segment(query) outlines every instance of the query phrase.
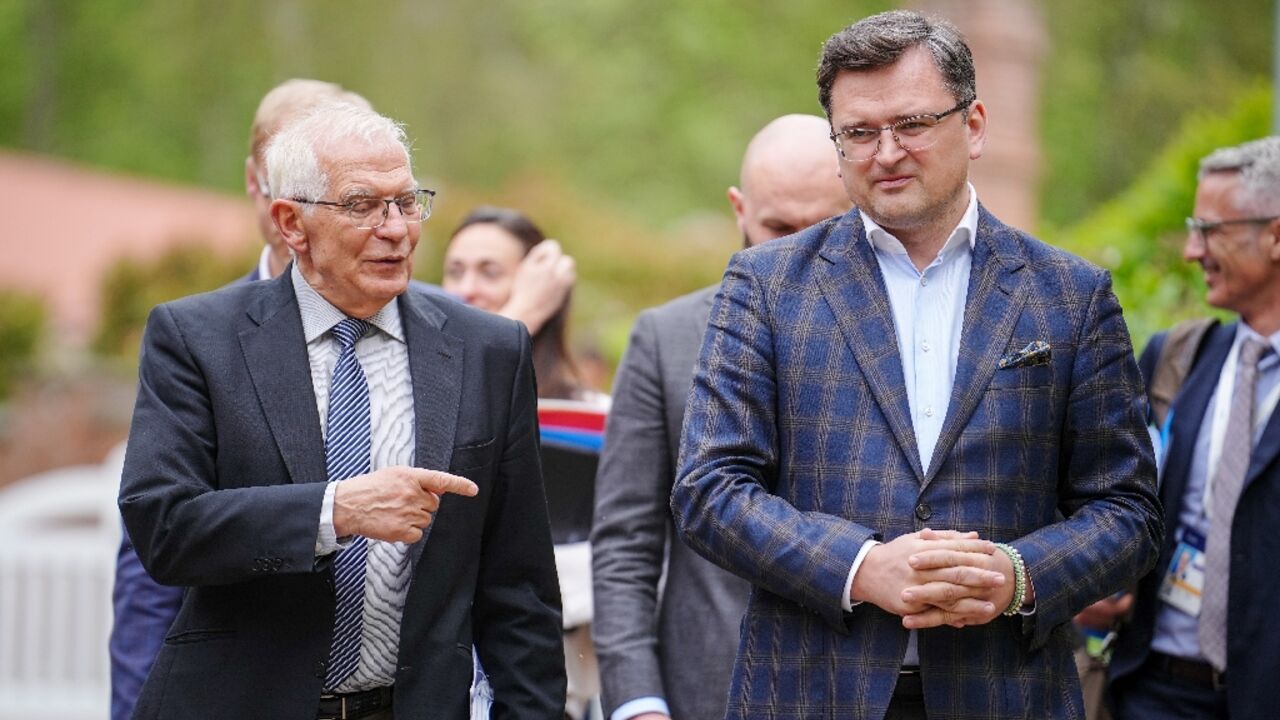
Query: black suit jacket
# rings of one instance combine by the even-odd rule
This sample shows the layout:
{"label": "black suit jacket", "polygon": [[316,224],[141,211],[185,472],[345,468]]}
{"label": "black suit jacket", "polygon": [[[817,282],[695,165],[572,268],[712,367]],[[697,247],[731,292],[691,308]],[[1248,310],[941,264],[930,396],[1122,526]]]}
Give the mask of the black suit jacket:
{"label": "black suit jacket", "polygon": [[[1275,572],[1275,563],[1280,554],[1280,536],[1275,532],[1280,523],[1280,413],[1273,411],[1252,454],[1244,486],[1232,522],[1232,551],[1228,607],[1227,690],[1230,715],[1234,719],[1275,717],[1275,707],[1271,694],[1280,675],[1280,626],[1274,621],[1280,613],[1280,573]],[[1237,331],[1238,323],[1215,326],[1203,340],[1198,360],[1174,402],[1169,420],[1169,442],[1160,490],[1167,532],[1156,567],[1139,582],[1133,618],[1122,629],[1109,671],[1120,693],[1127,677],[1139,669],[1150,651],[1156,615],[1160,608],[1158,589],[1176,546],[1175,534],[1196,441],[1219,377]],[[1151,351],[1144,352],[1145,365],[1155,366],[1147,357]],[[1148,347],[1159,348],[1158,339]]]}
{"label": "black suit jacket", "polygon": [[[191,586],[142,692],[136,718],[315,718],[331,641],[334,605],[331,557],[315,558],[314,549],[326,476],[323,444],[298,306],[288,273],[270,282],[242,284],[160,306],[151,313],[143,341],[138,394],[121,486],[120,508],[143,565],[161,583]],[[445,495],[428,537],[412,549],[413,572],[402,622],[394,700],[396,718],[466,718],[474,643],[495,690],[494,718],[562,718],[564,685],[558,588],[539,463],[535,398],[527,332],[517,323],[411,290],[398,298],[414,385],[416,465],[465,475],[480,487],[476,498]]]}

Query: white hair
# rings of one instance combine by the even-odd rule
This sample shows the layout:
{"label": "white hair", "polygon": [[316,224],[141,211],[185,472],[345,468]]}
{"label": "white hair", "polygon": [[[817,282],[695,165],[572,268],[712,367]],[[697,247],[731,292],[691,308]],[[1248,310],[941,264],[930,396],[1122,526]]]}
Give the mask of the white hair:
{"label": "white hair", "polygon": [[354,140],[372,145],[393,143],[402,147],[408,164],[412,155],[403,126],[369,108],[346,102],[328,102],[319,105],[281,129],[268,143],[265,156],[269,179],[274,197],[288,199],[322,200],[328,191],[330,179],[321,167],[318,156],[340,143]]}
{"label": "white hair", "polygon": [[1198,178],[1202,179],[1210,173],[1231,172],[1240,174],[1238,200],[1241,208],[1260,216],[1280,212],[1280,136],[1270,136],[1232,147],[1218,149],[1200,161]]}

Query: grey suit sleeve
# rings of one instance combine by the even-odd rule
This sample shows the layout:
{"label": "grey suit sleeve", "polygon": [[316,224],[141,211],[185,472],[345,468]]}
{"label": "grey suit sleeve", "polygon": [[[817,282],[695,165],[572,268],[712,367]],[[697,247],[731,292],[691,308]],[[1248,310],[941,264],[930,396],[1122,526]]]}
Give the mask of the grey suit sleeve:
{"label": "grey suit sleeve", "polygon": [[127,530],[148,573],[161,584],[190,586],[226,584],[260,578],[268,574],[312,572],[316,569],[315,543],[324,483],[286,483],[225,488],[218,474],[219,436],[210,384],[220,369],[203,367],[185,341],[179,320],[168,306],[160,306],[151,313],[144,336],[140,361],[138,391],[125,460],[119,502]]}
{"label": "grey suit sleeve", "polygon": [[668,534],[668,505],[673,476],[673,457],[669,442],[657,334],[652,312],[644,312],[638,318],[616,377],[602,460],[596,479],[596,508],[592,531],[594,610],[593,632],[600,668],[605,716],[611,715],[621,704],[640,697],[665,697],[658,651],[658,590]]}

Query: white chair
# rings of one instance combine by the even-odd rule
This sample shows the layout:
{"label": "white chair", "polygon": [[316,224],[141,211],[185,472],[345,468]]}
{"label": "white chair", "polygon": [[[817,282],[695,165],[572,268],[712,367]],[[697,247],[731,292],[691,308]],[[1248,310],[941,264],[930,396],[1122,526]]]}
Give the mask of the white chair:
{"label": "white chair", "polygon": [[112,619],[111,596],[115,552],[120,538],[120,524],[115,502],[123,456],[121,445],[100,465],[71,466],[31,476],[0,491],[0,609],[0,720],[99,720],[108,716],[110,690],[107,644]]}

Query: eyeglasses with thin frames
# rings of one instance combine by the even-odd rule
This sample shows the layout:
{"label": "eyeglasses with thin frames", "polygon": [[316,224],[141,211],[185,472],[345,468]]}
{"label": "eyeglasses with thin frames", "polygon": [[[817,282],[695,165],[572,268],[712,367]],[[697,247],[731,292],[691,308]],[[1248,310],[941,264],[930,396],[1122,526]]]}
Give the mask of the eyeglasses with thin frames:
{"label": "eyeglasses with thin frames", "polygon": [[877,156],[881,149],[883,133],[889,131],[897,145],[907,152],[917,152],[927,149],[937,142],[940,136],[934,130],[947,117],[968,108],[977,98],[970,97],[945,111],[937,113],[927,113],[911,116],[877,128],[854,127],[831,133],[829,137],[835,143],[841,157],[850,162],[867,162]]}
{"label": "eyeglasses with thin frames", "polygon": [[1263,225],[1279,219],[1280,216],[1243,218],[1212,221],[1207,221],[1199,218],[1189,217],[1185,219],[1185,224],[1188,234],[1197,238],[1207,247],[1211,236],[1224,227],[1234,225]]}
{"label": "eyeglasses with thin frames", "polygon": [[392,204],[397,207],[407,223],[420,223],[430,217],[434,198],[436,191],[428,189],[418,189],[393,198],[357,197],[344,202],[290,198],[295,202],[344,210],[355,227],[363,230],[380,228],[387,221]]}

